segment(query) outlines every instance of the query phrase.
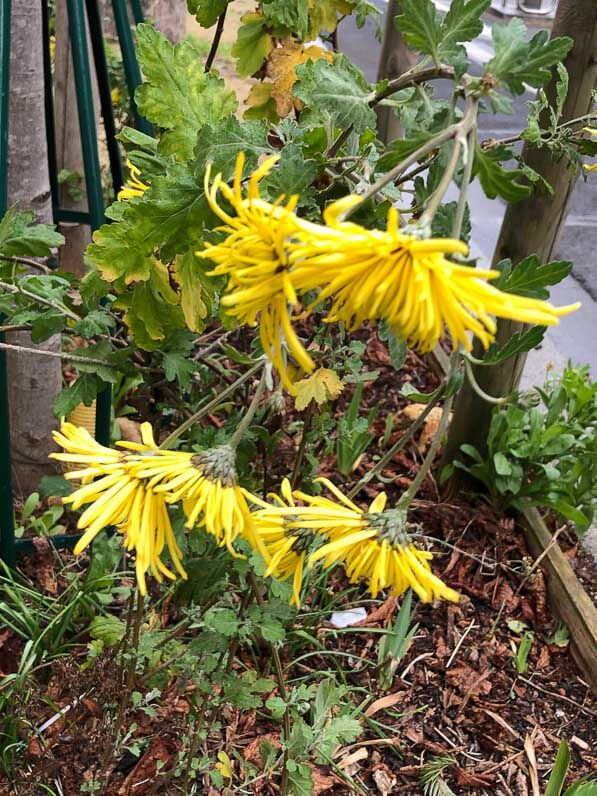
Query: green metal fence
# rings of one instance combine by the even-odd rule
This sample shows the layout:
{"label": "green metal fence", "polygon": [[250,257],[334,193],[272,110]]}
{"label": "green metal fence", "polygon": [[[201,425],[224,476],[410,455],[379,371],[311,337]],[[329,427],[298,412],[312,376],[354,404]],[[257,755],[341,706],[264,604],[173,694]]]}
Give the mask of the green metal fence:
{"label": "green metal fence", "polygon": [[[103,195],[92,89],[92,75],[95,70],[114,192],[118,193],[123,183],[123,172],[115,129],[110,86],[98,0],[66,0],[68,20],[88,209],[84,212],[61,208],[59,200],[50,44],[50,16],[48,0],[40,0],[43,25],[45,109],[50,182],[54,222],[88,223],[93,231],[105,222]],[[7,374],[5,350],[0,350],[0,557],[10,566],[14,566],[17,552],[33,549],[32,540],[14,538],[14,526]],[[8,204],[8,141],[9,119],[11,0],[0,0],[0,218],[6,212]],[[127,0],[112,0],[112,7],[131,104],[131,113],[137,128],[151,135],[152,127],[138,112],[134,99],[134,91],[141,81],[140,71],[136,58]],[[97,397],[96,438],[104,444],[110,443],[111,392],[107,388]],[[57,547],[73,547],[79,535],[52,536],[52,543]],[[144,20],[140,0],[131,0],[130,7],[135,25]],[[87,25],[93,60],[92,68],[88,47]]]}

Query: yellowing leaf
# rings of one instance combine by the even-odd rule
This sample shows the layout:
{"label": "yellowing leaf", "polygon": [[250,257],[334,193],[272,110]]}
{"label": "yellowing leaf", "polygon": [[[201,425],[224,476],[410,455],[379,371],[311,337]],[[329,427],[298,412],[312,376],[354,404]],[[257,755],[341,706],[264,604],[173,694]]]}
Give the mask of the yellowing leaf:
{"label": "yellowing leaf", "polygon": [[295,67],[308,61],[316,61],[323,58],[329,62],[333,60],[333,54],[316,45],[307,47],[289,38],[283,41],[282,46],[271,51],[266,64],[266,74],[272,80],[271,97],[275,100],[277,113],[282,117],[288,115],[294,106],[300,109],[303,104],[292,97],[292,88],[297,79]]}
{"label": "yellowing leaf", "polygon": [[260,69],[265,59],[273,48],[272,37],[267,33],[264,17],[259,13],[247,13],[241,19],[241,25],[238,31],[237,39],[232,48],[232,54],[237,60],[237,70],[240,76],[251,76]]}
{"label": "yellowing leaf", "polygon": [[272,123],[278,122],[280,118],[276,109],[276,103],[272,96],[272,84],[267,82],[253,84],[246,100],[247,108],[244,113],[244,118],[248,120],[264,119]]}
{"label": "yellowing leaf", "polygon": [[344,388],[344,384],[333,370],[326,368],[320,368],[310,376],[295,383],[295,406],[298,411],[302,411],[313,401],[320,405],[337,398]]}
{"label": "yellowing leaf", "polygon": [[218,762],[214,765],[224,779],[232,780],[233,775],[232,762],[230,758],[225,751],[222,750],[217,753]]}
{"label": "yellowing leaf", "polygon": [[351,14],[353,10],[353,6],[345,0],[309,0],[309,37],[315,39],[323,29],[330,33],[334,31],[338,22],[338,15],[347,16]]}
{"label": "yellowing leaf", "polygon": [[208,310],[204,299],[206,293],[198,260],[192,251],[176,257],[174,265],[174,277],[180,288],[181,301],[180,302],[187,326],[191,331],[200,332],[204,329],[203,319],[207,316]]}

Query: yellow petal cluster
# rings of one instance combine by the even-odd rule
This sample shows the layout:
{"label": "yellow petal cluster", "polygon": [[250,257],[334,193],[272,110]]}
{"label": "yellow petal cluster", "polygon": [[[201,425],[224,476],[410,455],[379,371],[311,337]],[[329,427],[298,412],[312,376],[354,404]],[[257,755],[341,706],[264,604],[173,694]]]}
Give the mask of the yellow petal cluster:
{"label": "yellow petal cluster", "polygon": [[[301,367],[307,372],[312,372],[314,364],[292,327],[289,306],[297,306],[297,297],[290,278],[287,242],[296,232],[297,218],[294,212],[298,197],[292,197],[283,205],[284,196],[273,204],[261,199],[258,183],[271,171],[278,159],[277,155],[268,159],[251,175],[245,197],[242,186],[242,174],[245,160],[242,152],[237,158],[235,174],[232,188],[222,181],[221,175],[217,175],[210,185],[210,167],[206,169],[205,182],[206,198],[213,211],[225,224],[217,229],[227,235],[220,244],[207,244],[198,254],[211,260],[217,265],[210,274],[228,276],[228,283],[222,304],[229,316],[242,324],[255,325],[258,321],[261,342],[266,355],[274,365],[287,389],[293,391],[292,382],[287,372],[283,342]],[[235,210],[235,216],[229,215],[218,202],[219,192]]]}
{"label": "yellow petal cluster", "polygon": [[467,351],[472,348],[471,331],[487,347],[494,339],[496,328],[494,316],[543,325],[557,324],[559,317],[576,309],[579,305],[557,308],[544,301],[503,292],[486,282],[499,276],[499,271],[476,269],[447,260],[447,254],[468,255],[468,247],[461,241],[453,239],[424,239],[399,231],[397,210],[390,208],[386,230],[367,229],[358,224],[342,220],[342,215],[361,200],[359,196],[348,196],[330,205],[324,213],[325,227],[302,222],[301,233],[292,245],[293,280],[296,291],[304,292],[320,287],[317,305],[329,299],[331,303],[327,316],[327,321],[340,321],[349,329],[355,329],[365,321],[387,320],[399,337],[421,352],[431,351],[448,331],[454,348],[461,344]]}
{"label": "yellow petal cluster", "polygon": [[[398,596],[411,587],[423,603],[440,599],[458,601],[459,594],[448,587],[431,571],[430,562],[433,554],[415,547],[404,530],[404,518],[398,509],[385,511],[386,493],[379,494],[365,512],[345,496],[327,479],[319,479],[332,493],[336,500],[325,497],[308,495],[300,491],[291,492],[287,481],[283,486],[282,498],[276,498],[276,506],[252,499],[261,506],[254,514],[255,524],[267,550],[267,574],[283,580],[294,574],[293,603],[300,605],[300,593],[306,554],[314,539],[322,540],[323,544],[307,557],[310,566],[321,560],[328,566],[342,563],[351,582],[365,580],[374,598],[382,589]],[[297,505],[293,498],[301,500],[304,505]]]}
{"label": "yellow petal cluster", "polygon": [[300,597],[306,556],[314,538],[314,532],[292,526],[290,521],[292,517],[295,504],[289,480],[284,478],[281,488],[281,497],[274,494],[267,495],[273,501],[274,506],[247,492],[248,499],[260,508],[253,514],[258,538],[261,543],[260,551],[265,559],[267,566],[264,577],[272,576],[281,581],[293,577],[293,595],[290,603],[300,608]]}
{"label": "yellow petal cluster", "polygon": [[187,578],[181,563],[182,554],[175,538],[166,505],[181,501],[187,518],[187,527],[201,526],[235,556],[233,543],[238,536],[246,538],[255,549],[262,550],[243,491],[236,483],[233,449],[224,446],[197,454],[158,449],[149,423],[141,424],[142,443],[119,441],[119,449],[108,448],[97,443],[86,429],[64,422],[59,432],[54,432],[54,439],[64,452],[51,454],[57,460],[77,465],[77,469],[66,473],[65,478],[80,480],[83,485],[63,500],[77,510],[87,505],[78,521],[78,528],[84,532],[74,549],[76,554],[82,552],[102,529],[113,525],[122,534],[126,550],[135,550],[135,568],[141,594],[146,594],[145,574],[149,570],[158,581],[177,577],[161,560],[162,552],[167,548],[174,567],[181,577]]}
{"label": "yellow petal cluster", "polygon": [[126,163],[129,170],[129,178],[125,184],[118,193],[117,196],[118,201],[124,201],[143,196],[144,192],[148,190],[150,185],[144,182],[140,179],[141,175],[140,169],[127,160]]}
{"label": "yellow petal cluster", "polygon": [[[544,326],[559,323],[559,317],[578,308],[578,304],[557,308],[544,301],[506,293],[489,284],[500,272],[472,268],[449,259],[449,255],[467,256],[467,244],[455,239],[424,238],[399,230],[397,211],[390,209],[386,229],[370,229],[342,219],[362,198],[350,195],[327,206],[322,225],[299,219],[295,212],[297,196],[284,203],[283,195],[272,204],[261,199],[258,182],[276,165],[277,157],[268,158],[250,177],[245,195],[242,188],[243,154],[239,154],[232,188],[218,174],[210,185],[209,167],[205,181],[207,201],[225,225],[219,228],[227,236],[217,245],[207,244],[201,254],[217,263],[212,273],[229,277],[223,302],[228,314],[242,324],[259,324],[263,349],[278,371],[283,383],[292,394],[296,391],[289,376],[285,359],[285,347],[308,374],[315,366],[292,327],[290,307],[296,308],[307,291],[319,290],[318,297],[308,310],[329,301],[328,322],[342,322],[350,331],[369,321],[387,320],[397,335],[422,352],[430,351],[448,333],[455,349],[459,344],[469,351],[472,346],[471,334],[477,336],[487,348],[496,334],[496,316]],[[220,192],[236,213],[230,216],[218,202]]]}

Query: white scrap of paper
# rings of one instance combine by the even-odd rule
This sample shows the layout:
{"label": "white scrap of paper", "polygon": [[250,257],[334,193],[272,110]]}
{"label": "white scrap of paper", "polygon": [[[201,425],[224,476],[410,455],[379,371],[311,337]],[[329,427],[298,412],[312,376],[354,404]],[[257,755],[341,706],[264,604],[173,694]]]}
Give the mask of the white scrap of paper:
{"label": "white scrap of paper", "polygon": [[364,607],[359,607],[332,613],[330,623],[336,628],[343,628],[359,623],[367,618],[367,613]]}

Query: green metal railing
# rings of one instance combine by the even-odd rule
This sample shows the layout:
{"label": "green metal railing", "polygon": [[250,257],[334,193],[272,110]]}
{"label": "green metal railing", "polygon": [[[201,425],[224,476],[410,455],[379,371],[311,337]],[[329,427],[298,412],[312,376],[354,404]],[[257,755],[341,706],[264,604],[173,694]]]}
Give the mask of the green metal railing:
{"label": "green metal railing", "polygon": [[[87,30],[88,26],[114,193],[119,191],[123,183],[123,170],[118,147],[98,0],[67,0],[68,20],[88,208],[86,212],[60,208],[57,166],[51,61],[50,54],[50,20],[48,0],[41,0],[43,32],[44,89],[49,172],[54,222],[88,223],[93,231],[106,222],[92,89],[92,69],[89,56]],[[14,566],[17,552],[32,550],[32,540],[14,538],[14,525],[6,353],[0,349],[0,558],[10,566]],[[11,0],[0,0],[0,169],[0,218],[6,212],[8,205],[8,155]],[[131,104],[131,111],[137,128],[149,134],[153,132],[148,122],[138,114],[133,93],[142,80],[137,62],[126,0],[112,0],[112,7]],[[108,387],[97,397],[96,438],[104,444],[110,444],[111,392]],[[65,534],[50,538],[56,548],[73,547],[79,535]],[[144,20],[140,0],[130,0],[132,15],[135,25]]]}

